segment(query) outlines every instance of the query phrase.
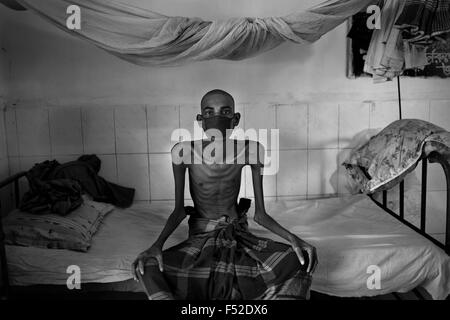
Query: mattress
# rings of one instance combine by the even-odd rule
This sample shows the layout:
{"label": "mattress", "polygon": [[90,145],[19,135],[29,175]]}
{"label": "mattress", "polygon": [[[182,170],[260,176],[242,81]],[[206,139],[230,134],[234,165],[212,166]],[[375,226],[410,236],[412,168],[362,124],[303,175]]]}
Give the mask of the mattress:
{"label": "mattress", "polygon": [[[270,201],[266,203],[266,210],[282,225],[317,248],[319,263],[313,278],[312,290],[331,295],[346,297],[374,296],[394,292],[406,292],[418,287],[423,287],[435,299],[445,299],[450,292],[450,258],[445,252],[401,223],[378,207],[367,197],[362,195],[348,197],[311,200]],[[81,272],[81,285],[88,283],[108,283],[124,281],[132,278],[130,266],[138,254],[149,247],[159,234],[173,208],[173,202],[155,202],[151,203],[138,203],[127,209],[116,209],[107,216],[95,237],[92,246],[87,253],[64,250],[14,246],[6,246],[11,285],[22,286],[40,284],[65,285],[70,274],[66,272],[69,266],[75,265],[79,267]],[[188,228],[186,219],[168,240],[164,248],[172,246],[187,238]],[[266,230],[249,219],[250,231],[257,235],[284,242],[284,240]],[[251,208],[249,216],[254,214]]]}

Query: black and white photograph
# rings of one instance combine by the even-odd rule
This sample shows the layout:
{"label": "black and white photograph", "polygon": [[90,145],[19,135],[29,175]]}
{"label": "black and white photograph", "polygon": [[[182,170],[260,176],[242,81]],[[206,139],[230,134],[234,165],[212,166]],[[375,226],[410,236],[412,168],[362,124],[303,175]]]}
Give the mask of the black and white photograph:
{"label": "black and white photograph", "polygon": [[284,307],[295,310],[303,305],[365,301],[441,300],[450,301],[450,0],[0,0],[0,302],[41,301],[141,300],[145,305],[171,299],[173,304],[157,305],[178,319],[239,317],[276,318]]}

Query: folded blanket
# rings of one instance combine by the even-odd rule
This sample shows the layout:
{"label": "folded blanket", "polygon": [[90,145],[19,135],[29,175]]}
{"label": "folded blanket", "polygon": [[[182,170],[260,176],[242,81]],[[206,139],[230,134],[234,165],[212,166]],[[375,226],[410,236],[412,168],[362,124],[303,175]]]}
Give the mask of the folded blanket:
{"label": "folded blanket", "polygon": [[450,156],[450,133],[440,127],[425,121],[414,119],[403,119],[392,123],[372,138],[364,145],[354,149],[343,163],[349,175],[359,186],[360,192],[365,193],[373,193],[377,191],[388,189],[395,185],[404,178],[404,176],[413,170],[420,159],[434,151],[436,151],[448,157]]}
{"label": "folded blanket", "polygon": [[36,214],[15,210],[9,213],[2,221],[6,243],[12,245],[53,249],[64,249],[84,252],[88,251],[92,243],[93,236],[95,235],[107,214],[111,212],[114,208],[112,205],[93,201],[83,195],[84,200],[79,207],[65,216],[51,213]]}

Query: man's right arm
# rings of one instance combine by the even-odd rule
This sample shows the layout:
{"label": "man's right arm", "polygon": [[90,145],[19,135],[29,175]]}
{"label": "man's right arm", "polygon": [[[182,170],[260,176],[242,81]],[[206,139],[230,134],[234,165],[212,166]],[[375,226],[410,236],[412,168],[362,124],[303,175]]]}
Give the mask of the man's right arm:
{"label": "man's right arm", "polygon": [[158,246],[162,249],[165,242],[168,238],[184,219],[186,215],[184,207],[184,197],[185,175],[185,166],[182,164],[172,164],[175,182],[175,208],[169,217],[167,222],[160,235],[154,244]]}
{"label": "man's right arm", "polygon": [[[184,207],[184,196],[185,176],[186,168],[185,164],[172,161],[172,165],[175,184],[175,208],[169,217],[161,233],[153,245],[138,256],[133,264],[132,269],[135,281],[138,279],[138,272],[143,275],[145,263],[148,259],[152,258],[157,259],[161,273],[163,271],[162,250],[165,242],[184,219],[186,215]],[[172,148],[172,159],[174,159],[174,148]]]}

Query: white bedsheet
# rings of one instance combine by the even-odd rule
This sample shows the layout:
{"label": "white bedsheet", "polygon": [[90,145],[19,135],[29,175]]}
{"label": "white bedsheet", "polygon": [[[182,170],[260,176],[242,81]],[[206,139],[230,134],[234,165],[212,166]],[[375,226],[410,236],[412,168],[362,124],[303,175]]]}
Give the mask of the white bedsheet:
{"label": "white bedsheet", "polygon": [[[278,222],[317,247],[319,264],[314,275],[312,289],[319,292],[344,297],[372,296],[392,292],[406,292],[418,286],[425,288],[434,299],[444,299],[450,292],[450,258],[439,248],[396,220],[379,208],[366,197],[361,195],[341,198],[295,201],[275,201],[266,203],[267,210]],[[68,266],[75,265],[80,266],[82,283],[123,281],[131,278],[130,265],[138,253],[150,246],[158,235],[173,207],[173,203],[154,203],[150,204],[136,204],[132,208],[124,210],[117,209],[108,215],[94,239],[93,245],[87,253],[60,250],[13,246],[6,246],[11,285],[52,284],[65,284],[69,275],[66,271]],[[367,268],[372,265],[378,266],[381,271],[380,289],[368,289],[367,282],[370,275]],[[167,242],[165,247],[171,246],[187,238],[187,224],[185,220]],[[265,230],[249,219],[251,229],[254,234],[282,241],[282,239]],[[254,213],[251,209],[249,216]]]}

